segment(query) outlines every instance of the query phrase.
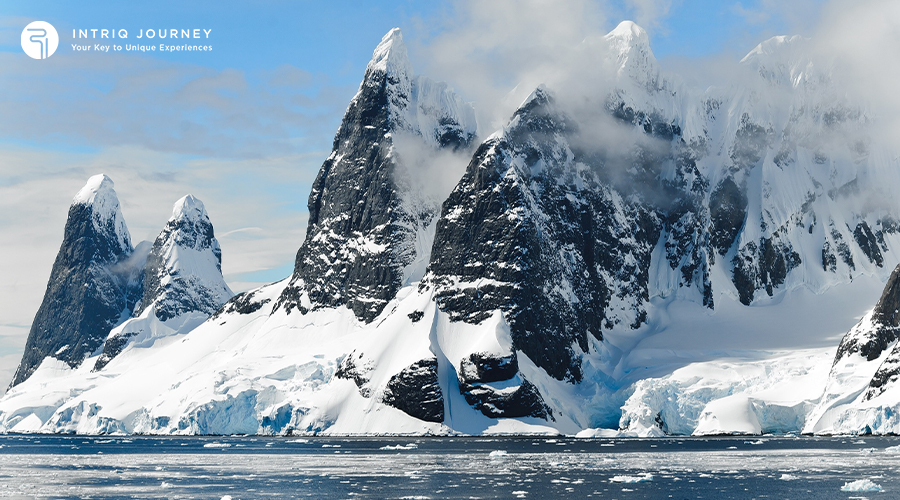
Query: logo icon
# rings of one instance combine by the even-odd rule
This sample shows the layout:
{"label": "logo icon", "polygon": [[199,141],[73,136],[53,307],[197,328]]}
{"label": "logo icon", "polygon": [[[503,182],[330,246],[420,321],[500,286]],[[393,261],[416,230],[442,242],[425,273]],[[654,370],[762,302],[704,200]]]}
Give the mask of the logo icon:
{"label": "logo icon", "polygon": [[28,56],[34,59],[45,59],[51,56],[56,51],[59,41],[58,33],[52,25],[43,21],[34,21],[26,26],[21,35],[21,44],[24,51]]}

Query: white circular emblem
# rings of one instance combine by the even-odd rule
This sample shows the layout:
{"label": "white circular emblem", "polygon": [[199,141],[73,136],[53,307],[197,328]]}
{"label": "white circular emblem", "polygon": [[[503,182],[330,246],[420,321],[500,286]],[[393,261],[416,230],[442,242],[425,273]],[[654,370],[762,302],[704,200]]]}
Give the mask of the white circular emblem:
{"label": "white circular emblem", "polygon": [[21,44],[25,53],[32,58],[37,59],[45,59],[49,57],[56,51],[59,41],[58,33],[52,25],[43,21],[34,21],[26,26],[21,35]]}

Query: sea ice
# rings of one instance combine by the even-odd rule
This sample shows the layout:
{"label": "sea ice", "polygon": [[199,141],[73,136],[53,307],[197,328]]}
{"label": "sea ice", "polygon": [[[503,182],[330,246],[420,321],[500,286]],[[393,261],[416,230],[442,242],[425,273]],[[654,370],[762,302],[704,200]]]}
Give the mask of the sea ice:
{"label": "sea ice", "polygon": [[417,449],[418,445],[414,443],[410,443],[405,445],[387,445],[378,449],[382,450],[408,450]]}
{"label": "sea ice", "polygon": [[862,479],[846,483],[841,487],[841,491],[850,492],[882,492],[883,488],[879,485],[868,479]]}
{"label": "sea ice", "polygon": [[619,475],[611,477],[609,482],[616,483],[632,483],[649,482],[653,480],[653,475],[649,473],[645,473],[638,476]]}

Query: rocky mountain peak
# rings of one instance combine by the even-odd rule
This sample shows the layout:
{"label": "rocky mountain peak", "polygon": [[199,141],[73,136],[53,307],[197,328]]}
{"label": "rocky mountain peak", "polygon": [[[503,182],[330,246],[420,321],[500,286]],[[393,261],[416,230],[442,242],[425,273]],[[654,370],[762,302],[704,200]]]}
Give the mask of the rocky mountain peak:
{"label": "rocky mountain peak", "polygon": [[[376,48],[359,90],[351,102],[336,134],[332,153],[322,166],[311,190],[308,205],[310,214],[306,240],[298,252],[293,278],[274,309],[309,311],[321,307],[346,305],[361,319],[367,322],[378,316],[403,283],[407,266],[423,258],[418,249],[430,248],[430,242],[416,242],[437,215],[441,200],[431,200],[423,205],[409,202],[411,186],[407,181],[409,168],[421,168],[415,162],[427,162],[439,149],[457,150],[467,148],[475,138],[475,114],[471,106],[457,97],[447,85],[422,76],[413,76],[399,28],[387,33]],[[404,150],[417,153],[404,156]]]}
{"label": "rocky mountain peak", "polygon": [[762,78],[773,85],[791,87],[809,86],[816,88],[820,83],[829,81],[829,75],[823,73],[824,68],[820,68],[815,65],[809,49],[809,39],[795,35],[793,36],[775,36],[759,44],[741,60],[742,64],[757,71]]}
{"label": "rocky mountain peak", "polygon": [[187,195],[175,203],[171,217],[150,248],[142,274],[142,297],[132,317],[110,332],[103,346],[103,350],[94,367],[94,371],[102,370],[109,362],[131,345],[149,346],[160,337],[189,331],[204,321],[232,297],[233,293],[224,280],[221,270],[221,250],[203,203],[192,195]]}
{"label": "rocky mountain peak", "polygon": [[144,273],[144,292],[140,312],[155,304],[157,316],[162,322],[187,312],[199,312],[209,316],[233,295],[221,274],[221,248],[215,236],[212,224],[202,202],[190,194],[175,202],[171,218],[154,242],[147,260]]}
{"label": "rocky mountain peak", "polygon": [[139,295],[137,282],[131,257],[133,250],[129,233],[120,209],[119,201],[110,178],[102,174],[91,177],[75,197],[69,209],[62,243],[53,266],[43,301],[36,315],[27,341],[24,355],[12,383],[16,385],[28,378],[47,357],[51,356],[75,367],[100,347],[111,329],[130,313]]}
{"label": "rocky mountain peak", "polygon": [[606,35],[606,39],[610,41],[619,40],[625,45],[632,46],[636,45],[649,47],[649,38],[647,32],[641,27],[632,21],[628,20],[623,20],[611,32]]}

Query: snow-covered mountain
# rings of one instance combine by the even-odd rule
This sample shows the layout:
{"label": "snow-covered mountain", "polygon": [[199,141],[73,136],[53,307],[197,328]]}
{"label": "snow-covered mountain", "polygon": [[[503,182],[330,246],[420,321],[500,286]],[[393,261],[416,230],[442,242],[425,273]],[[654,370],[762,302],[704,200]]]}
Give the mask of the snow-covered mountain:
{"label": "snow-covered mountain", "polygon": [[[830,400],[850,401],[827,379],[830,335],[842,335],[871,304],[899,258],[900,207],[889,194],[900,184],[900,160],[866,134],[878,118],[835,86],[828,61],[813,58],[804,38],[777,37],[762,43],[742,60],[743,82],[733,87],[698,89],[659,69],[643,28],[625,21],[592,47],[605,73],[586,95],[542,85],[534,90],[503,127],[478,142],[474,111],[444,84],[413,74],[399,30],[391,30],[377,47],[309,195],[309,226],[290,278],[235,296],[197,327],[231,293],[221,279],[218,248],[201,203],[185,197],[150,252],[133,318],[116,328],[114,320],[79,360],[54,357],[58,345],[36,352],[30,362],[32,375],[0,401],[0,428],[35,431],[182,433],[431,433],[576,432],[611,426],[632,434],[799,431]],[[897,338],[871,333],[872,314],[854,345],[878,344],[884,357]],[[845,340],[835,365],[870,354]],[[438,172],[453,177],[453,189],[431,186]],[[809,346],[821,349],[787,354],[774,351]],[[893,381],[893,360],[878,380]],[[462,156],[468,164],[442,161]]]}
{"label": "snow-covered mountain", "polygon": [[143,294],[135,307],[133,317],[114,329],[103,344],[103,349],[94,366],[95,371],[100,370],[125,349],[134,346],[150,346],[161,337],[191,330],[207,319],[234,295],[224,280],[221,270],[221,250],[203,203],[190,194],[175,202],[172,216],[151,247],[142,274]]}

